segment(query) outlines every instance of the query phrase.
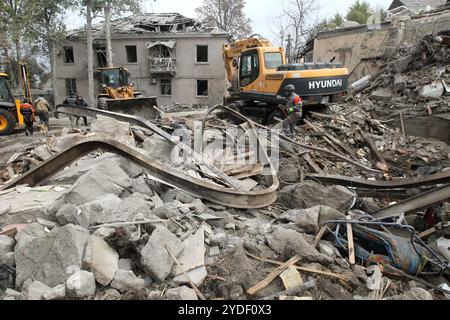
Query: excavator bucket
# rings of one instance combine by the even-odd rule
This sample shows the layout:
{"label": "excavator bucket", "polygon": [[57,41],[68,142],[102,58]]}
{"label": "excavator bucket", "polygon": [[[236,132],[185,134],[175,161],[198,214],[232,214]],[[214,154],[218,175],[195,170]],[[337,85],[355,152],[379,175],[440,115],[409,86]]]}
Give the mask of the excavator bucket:
{"label": "excavator bucket", "polygon": [[110,99],[106,100],[106,106],[107,110],[120,113],[138,116],[142,117],[149,120],[152,120],[156,118],[158,114],[157,110],[153,107],[156,106],[157,108],[157,102],[156,97],[152,96],[153,97],[142,97],[126,99]]}

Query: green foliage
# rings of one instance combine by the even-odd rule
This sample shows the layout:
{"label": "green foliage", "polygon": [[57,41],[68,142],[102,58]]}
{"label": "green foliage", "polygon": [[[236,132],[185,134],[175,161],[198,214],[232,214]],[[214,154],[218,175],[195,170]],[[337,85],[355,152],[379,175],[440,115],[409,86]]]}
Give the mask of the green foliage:
{"label": "green foliage", "polygon": [[373,13],[373,11],[369,3],[365,0],[359,1],[361,0],[357,0],[350,8],[346,16],[346,19],[350,21],[354,21],[359,23],[362,24],[366,24],[368,19]]}

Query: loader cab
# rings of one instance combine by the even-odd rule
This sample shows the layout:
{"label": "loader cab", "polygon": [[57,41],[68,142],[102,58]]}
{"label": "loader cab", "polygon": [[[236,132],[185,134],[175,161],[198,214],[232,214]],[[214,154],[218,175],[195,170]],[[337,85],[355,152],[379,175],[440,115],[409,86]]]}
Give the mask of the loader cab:
{"label": "loader cab", "polygon": [[7,74],[0,73],[0,104],[5,105],[14,105],[14,99],[11,93],[8,83],[8,78]]}
{"label": "loader cab", "polygon": [[99,69],[99,77],[102,85],[116,89],[120,87],[128,86],[129,84],[129,72],[124,68],[103,68]]}

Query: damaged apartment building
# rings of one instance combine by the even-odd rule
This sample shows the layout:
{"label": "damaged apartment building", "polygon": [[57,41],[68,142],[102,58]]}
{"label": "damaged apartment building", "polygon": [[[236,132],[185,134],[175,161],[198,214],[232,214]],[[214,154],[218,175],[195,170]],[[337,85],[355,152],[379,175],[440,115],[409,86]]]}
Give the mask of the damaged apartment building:
{"label": "damaged apartment building", "polygon": [[[200,104],[212,105],[222,102],[226,87],[225,69],[223,65],[222,50],[223,44],[228,42],[228,33],[217,29],[204,26],[194,20],[175,13],[160,14],[152,13],[131,16],[113,21],[111,25],[113,63],[115,67],[126,67],[130,74],[130,80],[144,96],[156,96],[159,104],[164,105],[175,103]],[[64,42],[57,52],[56,72],[58,81],[58,85],[55,95],[57,103],[61,103],[70,92],[81,94],[86,98],[88,97],[88,84],[86,48],[86,35],[85,28],[69,31]],[[106,67],[106,42],[104,24],[93,25],[94,51],[94,73],[97,68]]]}
{"label": "damaged apartment building", "polygon": [[308,62],[326,62],[333,61],[338,62],[349,69],[351,82],[372,74],[376,73],[383,64],[383,60],[403,45],[413,45],[427,34],[436,34],[450,28],[450,3],[445,0],[426,1],[394,0],[387,11],[387,19],[380,23],[347,27],[321,32],[307,44],[304,50],[300,55]]}

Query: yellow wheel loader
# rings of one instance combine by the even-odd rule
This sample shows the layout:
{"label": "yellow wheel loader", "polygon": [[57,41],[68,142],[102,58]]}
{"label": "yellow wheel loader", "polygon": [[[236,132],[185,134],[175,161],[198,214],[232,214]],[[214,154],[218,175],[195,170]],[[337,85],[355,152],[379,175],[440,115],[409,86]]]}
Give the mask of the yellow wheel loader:
{"label": "yellow wheel loader", "polygon": [[8,83],[9,79],[8,74],[4,73],[0,73],[0,135],[7,135],[13,133],[14,129],[24,127],[24,120],[22,115],[20,112],[20,100],[15,100],[12,94]]}
{"label": "yellow wheel loader", "polygon": [[142,93],[136,90],[133,84],[129,83],[129,77],[130,75],[127,69],[123,67],[113,67],[109,68],[99,68],[96,75],[100,82],[98,98],[98,108],[106,110],[140,116],[149,119],[156,117],[156,110],[152,107],[157,105],[156,97],[142,97]]}
{"label": "yellow wheel loader", "polygon": [[247,39],[239,40],[223,46],[223,55],[228,79],[231,84],[229,89],[230,96],[225,99],[225,103],[237,108],[243,114],[261,119],[270,124],[274,117],[284,118],[278,106],[285,103],[285,97],[284,87],[289,84],[293,84],[296,88],[295,93],[302,97],[305,106],[323,105],[334,101],[348,90],[348,70],[337,63],[304,63],[286,64],[284,48],[274,47],[272,43],[257,34]]}

